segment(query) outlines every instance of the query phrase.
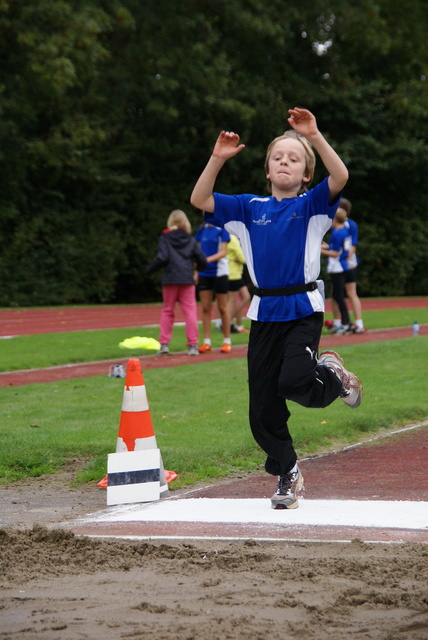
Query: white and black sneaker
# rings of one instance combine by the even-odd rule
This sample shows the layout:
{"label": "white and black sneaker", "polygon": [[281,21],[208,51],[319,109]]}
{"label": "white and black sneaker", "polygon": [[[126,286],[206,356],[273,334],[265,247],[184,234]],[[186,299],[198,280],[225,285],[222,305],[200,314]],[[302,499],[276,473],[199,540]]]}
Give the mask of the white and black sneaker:
{"label": "white and black sneaker", "polygon": [[168,344],[161,344],[160,348],[157,353],[157,355],[169,355],[170,353],[169,347]]}
{"label": "white and black sneaker", "polygon": [[189,345],[188,350],[188,355],[193,356],[199,356],[198,346],[196,345]]}
{"label": "white and black sneaker", "polygon": [[122,364],[115,364],[110,366],[108,375],[109,377],[120,378],[124,378],[126,377],[126,373],[124,368]]}
{"label": "white and black sneaker", "polygon": [[296,471],[291,471],[284,475],[278,476],[278,486],[277,490],[271,499],[271,505],[273,509],[296,509],[299,505],[297,495],[303,488],[303,477],[297,466]]}
{"label": "white and black sneaker", "polygon": [[335,351],[328,350],[323,352],[322,352],[318,360],[318,364],[329,368],[337,377],[341,383],[342,389],[340,396],[343,402],[352,408],[355,408],[359,406],[362,400],[363,390],[362,384],[356,375],[346,370],[343,360]]}
{"label": "white and black sneaker", "polygon": [[334,335],[338,336],[343,335],[346,333],[346,328],[344,325],[340,324],[341,325],[334,325],[330,330],[329,328],[330,335]]}

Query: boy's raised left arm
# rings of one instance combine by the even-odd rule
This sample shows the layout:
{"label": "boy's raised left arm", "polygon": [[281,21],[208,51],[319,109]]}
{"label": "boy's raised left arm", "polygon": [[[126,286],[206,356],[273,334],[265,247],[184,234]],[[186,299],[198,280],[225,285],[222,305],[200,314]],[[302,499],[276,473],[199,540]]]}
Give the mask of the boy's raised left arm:
{"label": "boy's raised left arm", "polygon": [[290,115],[288,122],[295,131],[306,138],[317,152],[329,174],[328,182],[331,199],[334,199],[343,189],[347,182],[349,175],[346,166],[335,151],[327,141],[319,130],[317,126],[316,118],[310,111],[296,107],[296,108],[287,110]]}

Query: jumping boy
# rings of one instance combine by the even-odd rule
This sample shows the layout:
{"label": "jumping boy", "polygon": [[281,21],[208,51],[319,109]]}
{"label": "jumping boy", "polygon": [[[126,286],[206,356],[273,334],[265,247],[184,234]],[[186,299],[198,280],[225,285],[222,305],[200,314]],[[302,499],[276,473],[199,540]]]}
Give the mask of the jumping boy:
{"label": "jumping boy", "polygon": [[[267,455],[265,469],[269,474],[278,476],[278,488],[271,500],[274,509],[297,508],[298,502],[297,493],[304,487],[287,422],[290,415],[285,400],[292,400],[306,407],[326,407],[339,397],[350,407],[358,407],[362,397],[362,386],[357,377],[346,370],[340,355],[328,350],[317,357],[323,323],[324,299],[322,281],[317,281],[320,269],[320,248],[323,237],[330,227],[338,205],[340,195],[348,179],[348,169],[318,129],[314,115],[304,108],[289,109],[288,123],[293,128],[272,141],[267,149],[265,171],[272,196],[264,197],[248,194],[230,196],[213,192],[216,179],[225,162],[244,149],[237,133],[221,131],[207,165],[196,184],[190,202],[204,212],[205,221],[224,227],[240,239],[255,292],[248,314],[252,322],[248,348],[249,410],[250,425],[254,438]],[[315,157],[312,147],[318,152],[330,176],[308,192],[314,171]]]}

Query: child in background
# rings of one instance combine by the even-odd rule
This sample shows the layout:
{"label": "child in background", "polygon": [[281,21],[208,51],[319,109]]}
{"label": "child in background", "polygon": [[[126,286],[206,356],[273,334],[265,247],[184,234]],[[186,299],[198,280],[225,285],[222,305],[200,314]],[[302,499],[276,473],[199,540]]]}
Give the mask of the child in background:
{"label": "child in background", "polygon": [[332,285],[332,302],[338,310],[338,319],[335,314],[333,327],[331,331],[332,334],[341,335],[348,333],[352,333],[350,326],[349,314],[345,298],[345,281],[346,273],[349,269],[348,258],[351,245],[351,237],[348,229],[345,224],[347,219],[346,210],[338,208],[332,224],[333,230],[330,236],[329,243],[323,242],[321,248],[322,255],[328,257],[327,268],[327,272],[330,276]]}
{"label": "child in background", "polygon": [[[265,469],[270,474],[278,476],[277,490],[271,499],[272,509],[290,509],[298,507],[297,493],[304,487],[288,425],[290,414],[285,400],[291,400],[307,407],[326,407],[339,397],[350,407],[358,407],[362,398],[362,386],[357,377],[346,369],[340,356],[332,351],[326,351],[317,357],[323,322],[324,302],[322,281],[317,281],[320,270],[320,246],[335,214],[341,193],[348,179],[348,170],[318,129],[314,115],[306,109],[295,108],[289,110],[288,124],[293,128],[271,142],[267,150],[265,168],[271,195],[267,197],[248,194],[230,196],[213,192],[216,179],[225,162],[245,149],[237,133],[222,131],[217,139],[211,156],[192,193],[191,204],[203,211],[206,222],[222,226],[239,237],[250,275],[256,290],[247,316],[252,320],[248,353],[248,373],[250,404],[250,425],[255,439],[267,455]],[[308,191],[314,172],[315,158],[312,147],[318,152],[330,177]]]}
{"label": "child in background", "polygon": [[198,355],[198,341],[199,337],[197,315],[195,279],[195,268],[202,269],[206,267],[207,261],[197,242],[191,235],[191,225],[185,213],[180,210],[173,210],[167,219],[167,227],[162,233],[159,239],[157,256],[146,269],[146,273],[150,274],[163,267],[162,286],[163,308],[161,313],[159,341],[161,345],[158,355],[166,355],[170,354],[169,345],[172,334],[175,315],[174,311],[175,303],[178,302],[182,310],[185,321],[188,355]]}
{"label": "child in background", "polygon": [[228,261],[226,256],[227,250],[227,245],[230,240],[230,235],[226,230],[210,224],[203,224],[197,231],[195,237],[200,244],[201,249],[206,256],[208,264],[204,270],[200,270],[198,276],[198,290],[202,308],[202,319],[204,340],[199,349],[199,353],[208,353],[212,351],[211,338],[213,295],[215,293],[221,320],[221,327],[224,337],[223,343],[220,349],[221,353],[230,353],[231,349],[230,328],[230,318],[228,308],[228,294],[229,286],[228,282],[229,272]]}
{"label": "child in background", "polygon": [[[229,314],[231,322],[231,333],[249,333],[249,330],[244,327],[242,321],[242,310],[251,300],[250,293],[243,277],[245,258],[240,245],[238,238],[232,234],[229,242],[227,246],[227,256],[229,267],[229,289],[228,300]],[[217,330],[222,330],[222,321],[217,318],[215,324]]]}
{"label": "child in background", "polygon": [[349,299],[355,318],[355,325],[351,325],[353,333],[360,334],[365,332],[362,316],[362,307],[360,299],[357,293],[357,269],[359,262],[356,252],[358,243],[358,236],[359,232],[357,223],[350,217],[352,206],[351,202],[345,198],[341,198],[339,207],[345,210],[347,215],[346,226],[348,227],[352,241],[351,246],[349,250],[348,261],[349,268],[346,272],[345,277],[345,296]]}
{"label": "child in background", "polygon": [[227,249],[227,256],[229,263],[229,311],[231,322],[231,333],[248,333],[248,329],[245,328],[242,323],[242,310],[251,300],[250,292],[243,278],[245,259],[241,246],[237,237],[231,234]]}

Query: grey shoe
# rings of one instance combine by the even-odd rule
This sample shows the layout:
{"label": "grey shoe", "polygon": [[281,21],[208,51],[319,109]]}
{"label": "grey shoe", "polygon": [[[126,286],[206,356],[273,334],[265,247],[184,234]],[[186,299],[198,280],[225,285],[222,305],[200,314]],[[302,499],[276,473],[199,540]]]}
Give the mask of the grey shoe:
{"label": "grey shoe", "polygon": [[355,408],[359,406],[362,400],[363,390],[362,384],[356,375],[346,370],[344,363],[340,355],[333,351],[328,350],[321,353],[318,362],[318,364],[329,368],[337,377],[341,383],[342,389],[340,396],[343,402],[352,408]]}
{"label": "grey shoe", "polygon": [[115,364],[110,366],[108,377],[120,378],[124,378],[126,377],[126,373],[124,368],[122,364]]}
{"label": "grey shoe", "polygon": [[157,355],[168,355],[170,354],[170,350],[169,349],[168,344],[161,344],[161,346],[158,352],[157,351]]}
{"label": "grey shoe", "polygon": [[288,472],[287,474],[278,477],[278,487],[276,492],[271,499],[271,505],[273,509],[296,509],[299,505],[297,495],[297,493],[303,489],[303,477],[299,469],[294,472]]}
{"label": "grey shoe", "polygon": [[355,326],[353,329],[353,333],[356,334],[363,334],[367,331],[366,330],[365,328],[357,327]]}
{"label": "grey shoe", "polygon": [[346,328],[342,325],[338,325],[340,326],[333,326],[330,331],[331,336],[332,335],[338,335],[336,336],[344,335],[346,332]]}
{"label": "grey shoe", "polygon": [[188,350],[188,355],[191,356],[197,356],[199,355],[198,346],[196,345],[189,345]]}

